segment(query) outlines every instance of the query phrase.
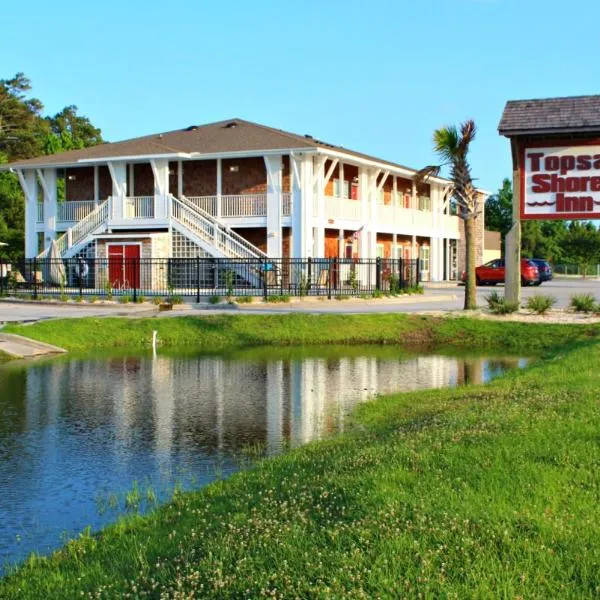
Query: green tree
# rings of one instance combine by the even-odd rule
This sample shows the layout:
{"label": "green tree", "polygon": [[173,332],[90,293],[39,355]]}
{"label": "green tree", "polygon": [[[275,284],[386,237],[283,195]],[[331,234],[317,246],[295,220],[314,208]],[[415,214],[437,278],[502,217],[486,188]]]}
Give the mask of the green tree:
{"label": "green tree", "polygon": [[584,277],[587,275],[590,266],[600,262],[600,234],[594,225],[590,222],[580,223],[582,222],[572,221],[563,239],[563,247],[566,261],[576,263],[580,268]]}
{"label": "green tree", "polygon": [[[31,89],[30,80],[22,73],[17,73],[13,78],[0,80],[0,164],[76,148],[81,148],[102,143],[101,130],[92,125],[88,118],[78,114],[76,106],[70,105],[52,117],[42,117],[43,105],[38,99],[28,96]],[[24,198],[16,175],[9,172],[0,172],[0,241],[8,243],[8,247],[2,250],[2,254],[14,260],[22,256],[24,243]],[[59,187],[65,183],[59,181]]]}
{"label": "green tree", "polygon": [[476,127],[474,120],[468,120],[460,125],[460,130],[455,126],[448,126],[435,130],[433,135],[434,149],[444,164],[425,167],[417,175],[417,181],[419,185],[429,177],[438,175],[444,165],[450,166],[450,179],[452,183],[451,196],[456,205],[459,217],[464,220],[466,255],[466,276],[464,310],[476,309],[475,245],[475,221],[482,211],[476,190],[472,178],[470,165],[467,158],[471,142],[475,139]]}
{"label": "green tree", "polygon": [[510,230],[512,226],[512,201],[513,197],[512,188],[512,182],[507,177],[502,181],[502,186],[497,193],[490,196],[485,204],[485,221],[486,229],[493,231],[497,231],[501,233],[502,242],[504,245],[504,238]]}

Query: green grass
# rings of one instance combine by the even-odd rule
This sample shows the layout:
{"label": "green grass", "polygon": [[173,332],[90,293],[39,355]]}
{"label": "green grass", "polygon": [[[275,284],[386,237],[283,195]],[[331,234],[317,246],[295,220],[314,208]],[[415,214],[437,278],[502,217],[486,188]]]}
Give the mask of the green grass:
{"label": "green grass", "polygon": [[[551,347],[562,335],[573,342],[522,372],[512,372],[489,385],[391,395],[360,406],[347,433],[258,463],[254,468],[194,493],[178,494],[174,501],[145,517],[130,516],[93,537],[87,533],[48,558],[34,558],[0,583],[1,598],[147,597],[295,597],[306,598],[443,597],[568,598],[597,597],[600,592],[600,405],[598,400],[600,347],[590,328],[575,342],[583,330],[502,323],[506,337],[496,337],[495,349],[520,337]],[[457,340],[483,340],[494,333],[494,324],[456,319],[439,324],[441,338],[457,333]],[[408,318],[386,323],[405,330],[414,321]],[[271,336],[283,324],[275,320],[266,328]]]}
{"label": "green grass", "polygon": [[600,325],[565,325],[510,323],[464,318],[436,318],[428,316],[399,314],[327,315],[294,314],[290,315],[228,315],[201,317],[147,318],[140,319],[118,318],[89,318],[41,321],[32,325],[8,324],[4,330],[56,345],[72,351],[122,348],[141,349],[151,347],[152,331],[157,329],[159,343],[165,347],[192,348],[203,351],[217,351],[230,348],[266,345],[378,344],[399,344],[405,346],[431,346],[449,345],[460,348],[482,348],[535,351],[584,339],[595,338],[600,332]]}

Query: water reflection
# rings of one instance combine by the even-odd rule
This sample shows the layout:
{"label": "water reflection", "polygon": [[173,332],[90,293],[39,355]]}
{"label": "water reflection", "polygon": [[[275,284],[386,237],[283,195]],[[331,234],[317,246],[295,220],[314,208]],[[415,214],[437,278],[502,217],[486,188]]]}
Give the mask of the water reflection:
{"label": "water reflection", "polygon": [[99,527],[114,519],[116,514],[98,512],[98,497],[130,488],[134,479],[152,486],[164,498],[176,478],[188,486],[206,485],[218,474],[236,471],[241,450],[250,445],[262,445],[268,454],[278,453],[286,442],[294,446],[340,431],[352,407],[378,393],[459,385],[466,382],[482,382],[509,369],[524,365],[523,359],[460,358],[436,355],[408,356],[395,349],[356,351],[328,349],[319,356],[306,357],[290,351],[269,356],[245,355],[230,357],[187,356],[129,357],[59,360],[0,369],[0,565],[22,559],[32,550],[44,552],[60,544],[61,532],[72,536],[86,526]]}

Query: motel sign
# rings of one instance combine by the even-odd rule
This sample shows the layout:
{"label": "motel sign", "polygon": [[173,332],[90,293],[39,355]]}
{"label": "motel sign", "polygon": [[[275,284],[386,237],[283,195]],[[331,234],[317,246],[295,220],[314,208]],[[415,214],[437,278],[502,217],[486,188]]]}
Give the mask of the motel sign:
{"label": "motel sign", "polygon": [[539,219],[600,219],[600,95],[508,101],[506,105],[498,128],[499,133],[510,139],[513,168],[513,202],[512,225],[505,242],[505,296],[508,301],[521,303],[520,247],[521,243],[521,221]]}
{"label": "motel sign", "polygon": [[526,146],[523,150],[521,185],[520,219],[600,219],[600,144],[588,146],[559,146],[538,147]]}

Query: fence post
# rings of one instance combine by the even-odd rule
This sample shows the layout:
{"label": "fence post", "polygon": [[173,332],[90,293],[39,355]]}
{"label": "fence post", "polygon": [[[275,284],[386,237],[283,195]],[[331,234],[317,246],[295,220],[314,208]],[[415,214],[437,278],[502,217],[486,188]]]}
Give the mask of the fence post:
{"label": "fence post", "polygon": [[332,297],[331,292],[332,273],[332,269],[333,259],[329,257],[328,266],[328,298],[330,301]]}
{"label": "fence post", "polygon": [[381,264],[381,258],[377,256],[376,261],[376,290],[379,291],[381,290],[381,277],[382,273]]}
{"label": "fence post", "polygon": [[267,272],[266,268],[267,264],[265,260],[263,263],[262,270],[263,292],[263,298],[266,303],[268,295],[267,282]]}
{"label": "fence post", "polygon": [[[132,259],[132,267],[131,271],[133,282],[133,302],[136,303],[137,301],[137,290],[139,283],[138,278],[141,279],[141,264],[142,266],[141,259],[139,263],[137,257]],[[81,287],[81,277],[80,279],[80,289]],[[80,290],[80,296],[81,294],[81,288]]]}
{"label": "fence post", "polygon": [[198,256],[196,257],[197,279],[197,287],[196,302],[200,304],[200,257]]}
{"label": "fence post", "polygon": [[37,259],[35,256],[33,259],[33,275],[34,285],[33,296],[34,300],[38,300],[38,287],[37,266]]}
{"label": "fence post", "polygon": [[420,283],[420,260],[418,257],[416,260],[416,287],[418,287]]}
{"label": "fence post", "polygon": [[82,289],[83,271],[84,273],[83,265],[84,263],[83,258],[78,264],[79,268],[78,269],[78,277],[79,289],[79,293],[80,299],[82,296]]}
{"label": "fence post", "polygon": [[403,269],[402,258],[400,257],[396,260],[398,260],[398,277],[399,289],[404,291],[405,287],[404,276]]}
{"label": "fence post", "polygon": [[308,285],[312,285],[312,258],[308,256],[307,273]]}

